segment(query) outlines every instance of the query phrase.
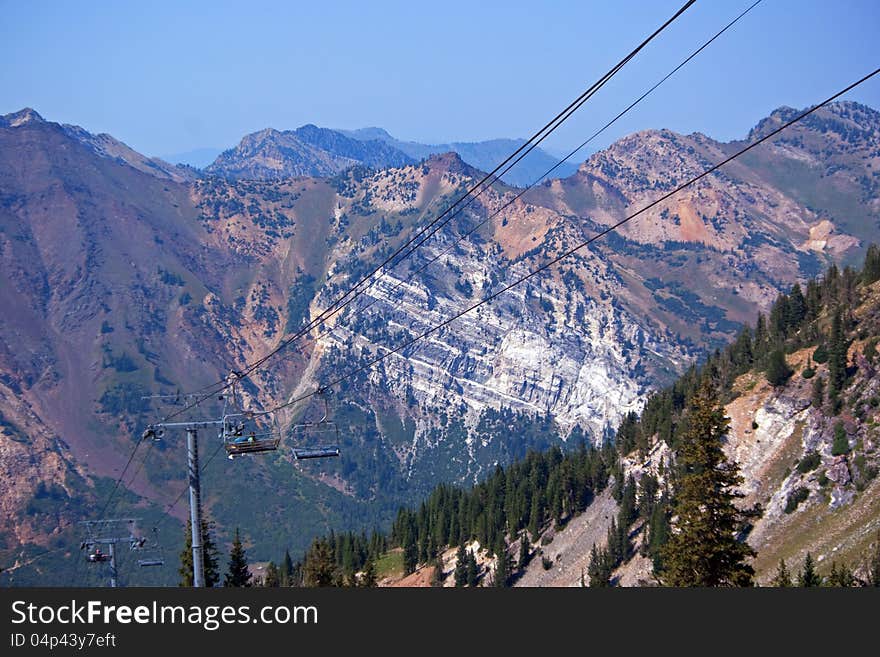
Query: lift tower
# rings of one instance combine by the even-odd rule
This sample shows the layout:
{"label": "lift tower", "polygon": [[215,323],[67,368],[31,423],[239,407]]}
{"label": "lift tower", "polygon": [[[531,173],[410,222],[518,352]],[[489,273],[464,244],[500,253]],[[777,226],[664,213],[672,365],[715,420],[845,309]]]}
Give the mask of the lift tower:
{"label": "lift tower", "polygon": [[200,490],[200,472],[198,448],[198,429],[219,426],[223,424],[224,420],[204,420],[190,422],[162,423],[150,425],[144,433],[144,438],[159,439],[166,429],[185,429],[187,438],[187,466],[189,493],[193,569],[193,587],[205,587],[204,557],[202,541],[202,520]]}
{"label": "lift tower", "polygon": [[[86,528],[86,538],[81,542],[80,549],[88,551],[86,558],[89,563],[109,563],[110,569],[110,587],[118,587],[118,573],[116,557],[116,544],[121,543],[128,543],[130,550],[139,550],[145,545],[145,539],[134,535],[131,529],[138,519],[134,518],[122,518],[120,519],[93,520],[81,522]],[[122,531],[115,528],[124,523],[130,527],[127,535],[117,535]],[[101,546],[106,546],[107,552],[101,552]]]}

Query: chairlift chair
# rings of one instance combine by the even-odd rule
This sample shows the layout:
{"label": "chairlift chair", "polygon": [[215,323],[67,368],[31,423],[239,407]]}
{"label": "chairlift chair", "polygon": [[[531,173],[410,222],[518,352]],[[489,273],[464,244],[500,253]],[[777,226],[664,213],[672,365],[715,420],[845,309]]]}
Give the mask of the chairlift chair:
{"label": "chairlift chair", "polygon": [[262,425],[254,420],[248,418],[242,414],[224,416],[221,434],[228,457],[232,459],[242,455],[273,451],[277,450],[280,440],[280,433],[275,427]]}
{"label": "chairlift chair", "polygon": [[319,390],[316,395],[322,401],[324,409],[323,416],[315,421],[304,421],[295,425],[292,430],[292,437],[294,444],[292,452],[295,460],[304,460],[321,458],[336,457],[340,456],[339,441],[340,436],[338,425],[329,418],[330,413],[325,391]]}
{"label": "chairlift chair", "polygon": [[101,563],[106,562],[110,560],[110,555],[101,551],[100,547],[95,547],[95,549],[88,554],[86,558],[88,562],[93,563]]}
{"label": "chairlift chair", "polygon": [[165,562],[161,555],[161,547],[158,540],[158,533],[157,528],[153,527],[154,539],[150,545],[145,537],[141,537],[131,543],[129,548],[133,551],[143,551],[145,554],[136,560],[137,565],[142,568],[163,566]]}

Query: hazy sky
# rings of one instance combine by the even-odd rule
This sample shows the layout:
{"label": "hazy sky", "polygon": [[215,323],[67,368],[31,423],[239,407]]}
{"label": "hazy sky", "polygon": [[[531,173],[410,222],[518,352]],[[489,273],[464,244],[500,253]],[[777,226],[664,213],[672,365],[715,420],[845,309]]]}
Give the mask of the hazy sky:
{"label": "hazy sky", "polygon": [[[531,135],[676,10],[683,0],[543,1],[323,2],[27,2],[0,0],[0,114],[31,106],[49,120],[78,124],[93,132],[107,132],[148,155],[171,154],[203,147],[229,147],[249,132],[268,127],[291,129],[306,123],[343,128],[382,126],[399,138],[431,142]],[[780,105],[802,107],[817,102],[880,65],[880,0],[764,0],[751,13],[610,132],[600,145],[633,130],[664,127],[683,132],[699,131],[724,140],[743,137],[755,122]],[[700,0],[546,143],[555,150],[579,143],[749,4],[752,0]],[[849,97],[880,108],[880,79],[874,79]]]}

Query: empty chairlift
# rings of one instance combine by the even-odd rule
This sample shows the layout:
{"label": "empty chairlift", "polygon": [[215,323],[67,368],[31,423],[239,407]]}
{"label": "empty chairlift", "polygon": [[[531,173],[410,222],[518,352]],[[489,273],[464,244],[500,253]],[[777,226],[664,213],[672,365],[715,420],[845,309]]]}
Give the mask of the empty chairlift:
{"label": "empty chairlift", "polygon": [[153,527],[153,541],[148,541],[143,537],[131,543],[130,548],[133,551],[140,552],[137,564],[139,567],[144,568],[163,566],[165,562],[162,556],[162,550],[158,540],[158,533],[157,528]]}
{"label": "empty chairlift", "polygon": [[294,425],[292,430],[293,450],[293,455],[296,460],[304,460],[335,457],[340,456],[338,425],[330,419],[330,411],[325,390],[321,389],[316,392],[316,397],[320,402],[323,408],[323,416],[316,420],[306,420]]}

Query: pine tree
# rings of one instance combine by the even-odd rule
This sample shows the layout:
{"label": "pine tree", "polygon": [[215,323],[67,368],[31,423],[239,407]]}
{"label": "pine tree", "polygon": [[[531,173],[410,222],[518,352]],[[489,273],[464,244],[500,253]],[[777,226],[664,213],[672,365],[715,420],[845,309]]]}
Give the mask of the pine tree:
{"label": "pine tree", "polygon": [[663,548],[668,541],[670,530],[670,526],[668,514],[668,501],[665,497],[654,507],[649,524],[648,533],[648,551],[652,558],[654,573],[659,576],[663,570]]}
{"label": "pine tree", "polygon": [[862,279],[865,285],[869,285],[880,279],[880,246],[872,243],[868,248],[866,254],[862,272]]}
{"label": "pine tree", "polygon": [[468,554],[466,566],[466,582],[468,587],[474,587],[478,585],[479,569],[476,558],[473,551],[468,551]]}
{"label": "pine tree", "polygon": [[415,571],[418,563],[418,548],[416,540],[416,531],[413,523],[404,530],[403,555],[404,575],[409,575]]}
{"label": "pine tree", "polygon": [[672,586],[751,586],[754,570],[745,561],[755,553],[748,545],[737,540],[735,533],[743,518],[733,501],[742,495],[734,490],[742,481],[735,463],[728,462],[723,451],[723,441],[728,431],[729,423],[710,383],[704,383],[689,404],[687,426],[679,440],[678,457],[681,468],[675,499],[673,532],[663,550],[664,567],[663,583]]}
{"label": "pine tree", "polygon": [[360,582],[360,587],[372,588],[377,586],[377,576],[374,559],[369,558],[365,564],[363,573]]}
{"label": "pine tree", "polygon": [[610,580],[613,569],[610,558],[606,550],[598,550],[594,543],[591,550],[587,573],[589,578],[589,586],[595,588],[606,587],[610,586]]}
{"label": "pine tree", "polygon": [[770,584],[774,587],[785,588],[793,586],[791,577],[784,559],[781,558],[775,575]]}
{"label": "pine tree", "polygon": [[835,311],[832,321],[832,326],[828,352],[828,369],[829,373],[828,390],[828,395],[832,405],[832,412],[838,412],[838,398],[844,387],[846,378],[847,346],[843,329],[843,323],[839,307]]}
{"label": "pine tree", "polygon": [[529,532],[534,540],[537,540],[544,522],[544,510],[540,490],[537,489],[533,490],[528,526]]}
{"label": "pine tree", "polygon": [[767,367],[765,371],[766,379],[771,386],[778,387],[783,386],[791,376],[793,372],[786,360],[784,352],[781,348],[776,348],[769,353]]}
{"label": "pine tree", "polygon": [[292,586],[292,575],[294,568],[291,556],[288,549],[286,549],[280,568],[280,580],[281,586],[285,587]]}
{"label": "pine tree", "polygon": [[799,587],[817,587],[821,585],[821,579],[815,571],[812,555],[808,552],[805,558],[802,570],[798,577],[798,581],[797,583]]}
{"label": "pine tree", "polygon": [[332,586],[335,578],[335,561],[332,549],[327,539],[315,539],[306,556],[304,567],[304,585],[311,587],[325,587]]}
{"label": "pine tree", "polygon": [[825,586],[834,587],[852,587],[855,583],[855,578],[851,570],[844,564],[839,565],[833,561],[829,575]]}
{"label": "pine tree", "polygon": [[224,581],[224,587],[247,587],[251,586],[252,575],[249,570],[246,556],[246,552],[241,542],[238,528],[236,528],[228,565],[228,569]]}
{"label": "pine tree", "polygon": [[281,579],[279,570],[274,561],[270,561],[267,566],[266,571],[265,578],[263,582],[263,587],[279,587],[281,584]]}
{"label": "pine tree", "polygon": [[795,283],[789,295],[788,302],[788,308],[787,324],[789,329],[798,329],[806,316],[807,310],[806,300],[798,283]]}
{"label": "pine tree", "polygon": [[850,451],[850,447],[846,432],[845,427],[842,421],[836,421],[834,428],[834,437],[832,447],[832,455],[835,456],[846,454]]}
{"label": "pine tree", "polygon": [[618,514],[619,524],[623,529],[627,529],[637,518],[636,498],[636,486],[632,474],[626,478],[620,501],[620,509]]}
{"label": "pine tree", "polygon": [[824,402],[824,378],[821,376],[816,376],[813,383],[812,390],[812,406],[817,409],[821,409]]}
{"label": "pine tree", "polygon": [[520,543],[519,560],[518,558],[517,568],[521,570],[526,567],[531,557],[530,551],[531,549],[530,543],[528,537],[528,533],[524,531],[521,536]]}
{"label": "pine tree", "polygon": [[444,581],[442,556],[438,555],[435,561],[434,567],[431,580],[431,587],[442,587]]}
{"label": "pine tree", "polygon": [[[202,540],[203,562],[205,574],[205,587],[212,587],[218,584],[220,579],[218,565],[219,553],[212,535],[213,524],[202,518]],[[193,587],[193,575],[191,522],[187,520],[184,547],[180,555],[181,564],[179,572],[181,578],[179,586],[184,587]]]}
{"label": "pine tree", "polygon": [[493,580],[494,587],[507,587],[508,585],[512,569],[511,559],[507,551],[505,543],[503,539],[499,539],[498,544],[495,549],[496,563]]}
{"label": "pine tree", "polygon": [[468,553],[463,544],[460,544],[456,555],[456,565],[454,571],[454,579],[456,587],[461,587],[467,585],[468,575],[467,571],[468,567]]}

